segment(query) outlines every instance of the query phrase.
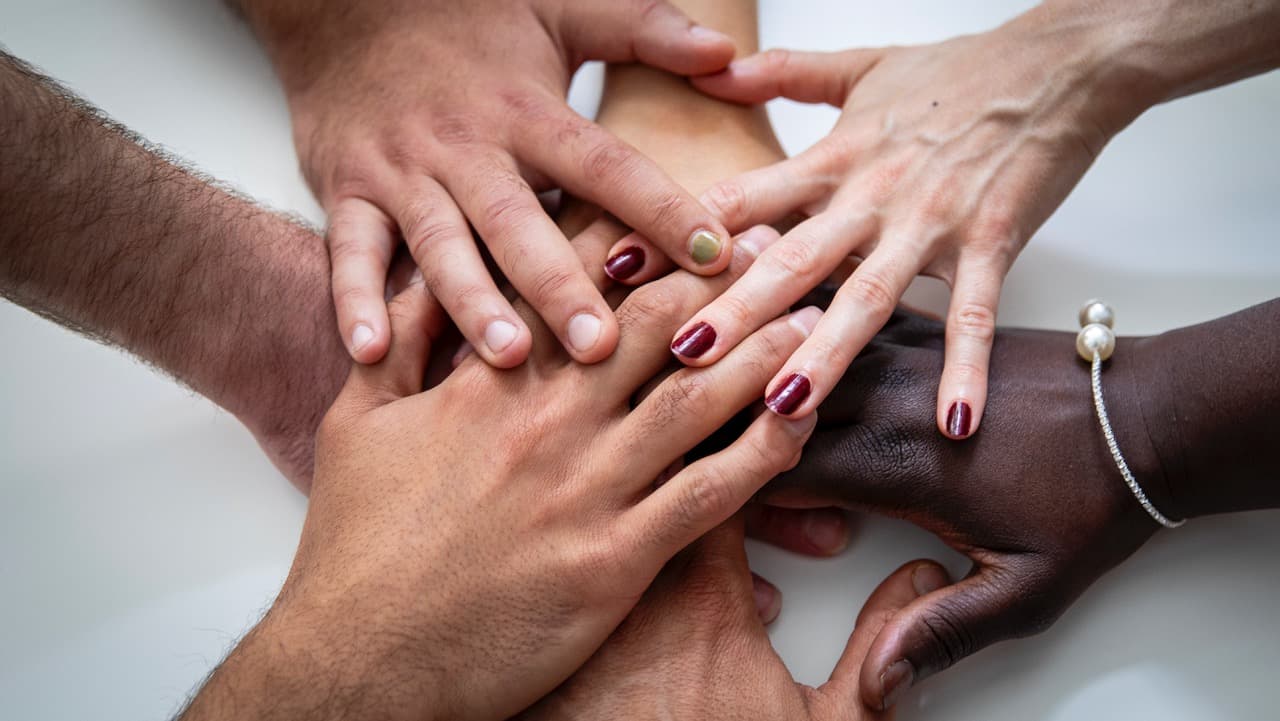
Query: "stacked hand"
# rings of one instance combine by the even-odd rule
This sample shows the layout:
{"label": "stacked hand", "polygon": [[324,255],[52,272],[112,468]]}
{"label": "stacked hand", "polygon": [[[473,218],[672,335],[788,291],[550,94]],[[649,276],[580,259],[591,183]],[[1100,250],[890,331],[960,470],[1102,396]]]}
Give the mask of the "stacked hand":
{"label": "stacked hand", "polygon": [[320,8],[279,0],[241,0],[270,50],[289,97],[296,141],[304,174],[328,213],[334,296],[340,329],[354,359],[367,363],[380,359],[390,341],[383,293],[391,255],[402,239],[425,274],[427,285],[481,357],[499,368],[517,365],[528,355],[533,338],[527,324],[499,290],[472,235],[471,225],[516,291],[535,309],[575,360],[590,363],[607,357],[617,344],[617,327],[609,308],[534,193],[556,187],[593,202],[650,237],[681,266],[698,273],[715,274],[728,266],[727,234],[717,219],[653,162],[565,105],[565,94],[573,72],[585,59],[647,63],[681,75],[721,70],[735,52],[729,38],[697,25],[665,2],[578,3],[554,0],[440,2],[335,0]]}
{"label": "stacked hand", "polygon": [[817,689],[795,682],[773,648],[753,609],[751,580],[742,543],[742,523],[733,521],[713,531],[667,565],[629,616],[581,670],[549,696],[517,718],[523,721],[562,719],[698,719],[706,721],[748,721],[772,719],[869,720],[889,717],[863,705],[858,694],[858,676],[872,639],[898,612],[917,598],[949,583],[945,571],[930,561],[909,562],[881,584],[862,609],[853,634],[829,681]]}
{"label": "stacked hand", "polygon": [[[906,518],[932,532],[975,563],[966,579],[912,602],[878,634],[862,672],[863,699],[875,709],[891,703],[913,683],[993,643],[1043,631],[1092,583],[1139,548],[1158,528],[1132,497],[1116,470],[1094,416],[1088,366],[1077,359],[1073,333],[1002,329],[997,335],[992,358],[991,415],[981,435],[964,444],[953,444],[935,432],[930,411],[933,379],[944,358],[944,331],[940,323],[900,312],[853,363],[821,408],[822,422],[797,468],[770,485],[761,495],[769,502],[791,507],[841,505]],[[1107,368],[1107,404],[1130,466],[1157,507],[1172,508],[1162,465],[1146,434],[1140,391],[1146,340],[1122,339]]]}
{"label": "stacked hand", "polygon": [[[754,223],[798,212],[810,216],[770,249],[731,289],[697,313],[676,334],[673,349],[689,366],[707,366],[835,272],[852,257],[862,261],[847,279],[818,327],[769,384],[770,407],[792,417],[809,413],[832,391],[856,355],[885,323],[910,282],[920,273],[943,279],[954,289],[947,321],[947,351],[936,403],[938,427],[950,438],[966,438],[976,430],[984,412],[989,355],[1001,282],[1020,249],[1072,189],[1106,142],[1136,114],[1129,105],[1113,107],[1093,93],[1104,80],[1093,61],[1098,39],[1075,26],[1047,27],[1026,16],[984,35],[958,38],[934,45],[827,53],[771,51],[736,61],[724,72],[694,79],[696,87],[714,96],[743,103],[758,103],[777,97],[836,105],[844,110],[831,134],[797,157],[720,184],[706,193],[712,205],[752,215]],[[617,247],[648,247],[639,234],[621,241]],[[666,268],[654,268],[642,281]]]}

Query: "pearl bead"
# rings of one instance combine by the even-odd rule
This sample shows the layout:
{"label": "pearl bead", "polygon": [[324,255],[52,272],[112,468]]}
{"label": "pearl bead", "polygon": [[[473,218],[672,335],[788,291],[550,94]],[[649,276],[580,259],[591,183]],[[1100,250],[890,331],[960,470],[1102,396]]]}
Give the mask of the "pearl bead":
{"label": "pearl bead", "polygon": [[1082,327],[1095,323],[1104,325],[1110,328],[1114,328],[1115,317],[1114,310],[1107,304],[1097,299],[1093,299],[1085,303],[1080,310],[1078,316],[1079,322]]}
{"label": "pearl bead", "polygon": [[1095,350],[1104,361],[1110,358],[1116,347],[1116,337],[1114,331],[1107,326],[1100,323],[1090,323],[1081,330],[1077,337],[1077,351],[1082,359],[1092,362]]}

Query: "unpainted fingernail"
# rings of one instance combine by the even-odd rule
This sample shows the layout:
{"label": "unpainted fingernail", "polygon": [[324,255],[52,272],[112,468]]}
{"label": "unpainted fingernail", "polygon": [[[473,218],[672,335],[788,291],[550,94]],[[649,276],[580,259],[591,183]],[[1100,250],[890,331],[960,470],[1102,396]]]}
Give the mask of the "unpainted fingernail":
{"label": "unpainted fingernail", "polygon": [[704,26],[695,24],[690,27],[688,31],[690,36],[700,41],[713,42],[732,42],[731,38],[723,33]]}
{"label": "unpainted fingernail", "polygon": [[969,436],[972,422],[972,409],[966,401],[955,401],[950,406],[947,417],[947,428],[950,435],[956,438],[965,438]]}
{"label": "unpainted fingernail", "polygon": [[412,286],[417,285],[425,285],[425,278],[421,268],[415,268],[408,280],[408,285]]}
{"label": "unpainted fingernail", "polygon": [[752,578],[754,599],[758,615],[763,623],[768,624],[775,620],[779,616],[781,605],[781,594],[774,586],[753,573]]}
{"label": "unpainted fingernail", "polygon": [[610,257],[605,263],[605,273],[615,280],[625,280],[633,276],[644,266],[646,258],[645,250],[638,246],[631,246]]}
{"label": "unpainted fingernail", "polygon": [[809,511],[802,527],[805,537],[817,548],[825,553],[834,554],[841,552],[848,546],[848,527],[843,514],[826,510]]}
{"label": "unpainted fingernail", "polygon": [[720,256],[723,246],[723,242],[720,236],[708,230],[702,229],[695,232],[692,236],[689,243],[690,255],[695,262],[701,265],[708,265],[714,263]]}
{"label": "unpainted fingernail", "polygon": [[788,324],[800,332],[802,336],[806,338],[810,335],[823,315],[822,310],[816,306],[809,306],[793,313],[788,319]]}
{"label": "unpainted fingernail", "polygon": [[363,323],[359,323],[354,328],[352,334],[352,346],[353,352],[357,352],[361,350],[371,342],[374,338],[375,333],[371,327]]}
{"label": "unpainted fingernail", "polygon": [[484,334],[485,346],[493,353],[500,353],[512,344],[518,336],[519,331],[515,325],[505,320],[494,320],[486,328]]}
{"label": "unpainted fingernail", "polygon": [[600,319],[591,313],[580,313],[573,316],[570,320],[567,327],[567,335],[570,346],[581,353],[587,351],[594,347],[601,334],[602,326]]}
{"label": "unpainted fingernail", "polygon": [[474,348],[469,342],[463,341],[451,359],[451,367],[455,369],[464,362],[466,358],[474,352]]}
{"label": "unpainted fingernail", "polygon": [[922,564],[912,571],[913,586],[918,596],[923,596],[949,585],[950,580],[945,570],[935,564]]}
{"label": "unpainted fingernail", "polygon": [[901,697],[911,686],[914,682],[915,671],[912,665],[907,659],[902,659],[889,666],[880,676],[882,704],[881,710],[886,710],[896,704]]}
{"label": "unpainted fingernail", "polygon": [[792,373],[766,397],[766,406],[776,413],[785,416],[795,412],[808,397],[811,391],[811,382],[805,375]]}
{"label": "unpainted fingernail", "polygon": [[762,251],[778,237],[777,232],[766,226],[754,226],[737,237],[734,242],[735,253],[738,249],[744,250],[754,258],[759,256]]}
{"label": "unpainted fingernail", "polygon": [[693,359],[701,357],[714,345],[717,335],[715,328],[705,322],[699,322],[675,339],[671,346],[673,352],[683,357]]}
{"label": "unpainted fingernail", "polygon": [[809,433],[816,427],[817,421],[817,414],[816,412],[797,419],[783,418],[789,431],[797,437],[802,437]]}

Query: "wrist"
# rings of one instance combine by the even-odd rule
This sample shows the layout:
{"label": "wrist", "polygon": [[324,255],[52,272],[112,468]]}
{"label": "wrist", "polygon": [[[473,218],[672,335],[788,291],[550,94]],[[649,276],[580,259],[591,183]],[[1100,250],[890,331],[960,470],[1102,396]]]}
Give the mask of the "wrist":
{"label": "wrist", "polygon": [[1042,58],[1039,62],[1056,73],[1051,79],[1053,83],[1073,93],[1077,100],[1070,104],[1077,122],[1091,133],[1100,134],[1102,143],[1107,142],[1151,107],[1168,97],[1167,81],[1160,73],[1135,57],[1143,43],[1137,41],[1144,36],[1146,19],[1127,9],[1124,3],[1095,3],[1078,0],[1047,0],[995,30],[1015,35],[1028,52],[1037,52]]}

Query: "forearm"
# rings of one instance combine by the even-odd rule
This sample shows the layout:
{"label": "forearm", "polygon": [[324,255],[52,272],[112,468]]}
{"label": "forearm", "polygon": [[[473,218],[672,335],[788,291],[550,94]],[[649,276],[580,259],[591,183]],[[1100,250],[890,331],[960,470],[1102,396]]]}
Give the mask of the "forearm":
{"label": "forearm", "polygon": [[213,185],[144,148],[136,139],[6,55],[0,59],[0,219],[0,292],[8,299],[75,330],[126,349],[171,374],[261,431],[300,416],[298,403],[312,403],[316,422],[346,375],[328,297],[326,251],[315,233]]}
{"label": "forearm", "polygon": [[1128,116],[1118,119],[1125,124],[1155,104],[1222,85],[1280,67],[1280,0],[1223,0],[1209,3],[1192,0],[1140,0],[1128,2],[1101,2],[1097,0],[1048,0],[1013,22],[1031,22],[1047,29],[1080,29],[1095,42],[1099,88],[1104,94],[1122,97],[1130,106]]}
{"label": "forearm", "polygon": [[[757,167],[776,161],[782,154],[772,130],[767,114],[762,106],[749,107],[712,98],[691,87],[686,79],[639,64],[610,64],[607,69],[605,84],[597,120],[624,139],[636,142],[627,130],[677,127],[692,143],[703,139],[712,145],[735,144],[744,151],[746,168]],[[723,31],[733,39],[740,57],[758,50],[757,9],[755,0],[682,0],[674,3],[699,23]],[[667,159],[663,166],[676,177],[696,181],[684,183],[691,190],[699,192],[711,183],[722,179],[706,172],[700,166],[707,158],[685,153],[679,157]],[[652,155],[663,155],[656,149],[639,147]]]}
{"label": "forearm", "polygon": [[1217,513],[1280,507],[1280,456],[1275,449],[1280,443],[1280,337],[1273,331],[1280,326],[1280,298],[1210,322],[1172,331],[1150,339],[1138,346],[1142,411],[1172,497],[1172,513],[1192,517]]}

